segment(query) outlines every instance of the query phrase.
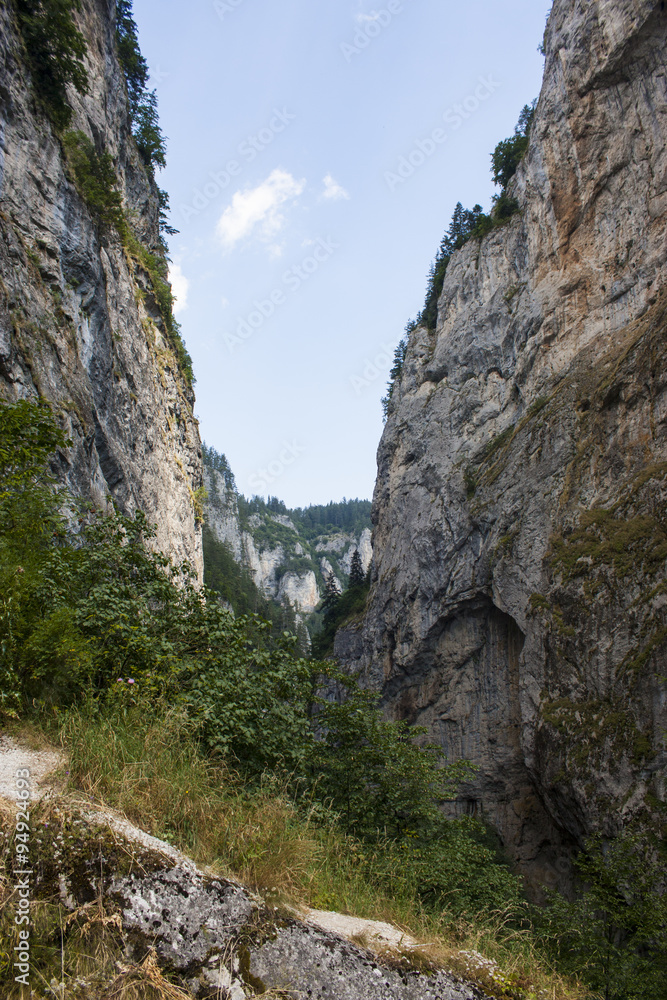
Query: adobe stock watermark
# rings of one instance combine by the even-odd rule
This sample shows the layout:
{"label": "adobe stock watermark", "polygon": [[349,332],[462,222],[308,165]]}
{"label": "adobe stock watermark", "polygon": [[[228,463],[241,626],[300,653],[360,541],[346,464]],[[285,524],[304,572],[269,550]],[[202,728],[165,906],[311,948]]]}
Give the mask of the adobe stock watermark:
{"label": "adobe stock watermark", "polygon": [[201,213],[228,188],[234,178],[240,176],[244,165],[252,163],[297,116],[291,113],[285,108],[274,108],[272,116],[267,125],[257,132],[246,137],[238,146],[236,152],[238,159],[232,158],[225,163],[223,169],[209,172],[209,180],[201,186],[194,189],[191,203],[178,206],[181,220],[185,222]]}
{"label": "adobe stock watermark", "polygon": [[395,346],[384,342],[381,346],[382,350],[372,359],[368,358],[365,360],[363,369],[361,375],[357,374],[350,376],[350,383],[356,395],[359,395],[379,378],[383,377],[383,373],[388,376],[390,366],[394,356]]}
{"label": "adobe stock watermark", "polygon": [[18,899],[14,921],[17,929],[18,944],[14,945],[12,967],[15,972],[14,980],[25,986],[30,986],[30,877],[33,873],[30,861],[30,809],[31,789],[29,769],[20,769],[15,772],[16,795],[17,805],[14,845],[13,873],[16,879],[15,891]]}
{"label": "adobe stock watermark", "polygon": [[314,250],[299,263],[286,270],[281,277],[281,286],[274,288],[264,299],[256,299],[253,303],[253,308],[246,316],[238,318],[236,329],[234,333],[225,332],[224,337],[225,344],[231,354],[261,328],[270,317],[319,270],[322,265],[327,262],[340,246],[329,237],[325,240],[321,237],[314,241]]}
{"label": "adobe stock watermark", "polygon": [[220,21],[224,21],[226,14],[231,13],[243,4],[246,0],[214,0],[213,6]]}
{"label": "adobe stock watermark", "polygon": [[248,483],[254,494],[261,494],[267,491],[301,455],[306,454],[306,448],[294,441],[289,443],[283,441],[283,446],[278,456],[267,464],[265,468],[258,469],[248,477]]}
{"label": "adobe stock watermark", "polygon": [[390,0],[386,8],[377,11],[373,10],[367,15],[360,15],[363,19],[355,33],[352,43],[344,42],[340,43],[340,49],[347,63],[351,62],[355,55],[358,55],[368,47],[372,41],[380,35],[389,25],[397,14],[403,13],[404,9],[401,0]]}
{"label": "adobe stock watermark", "polygon": [[395,171],[384,172],[384,178],[390,190],[394,192],[398,186],[408,181],[426,161],[437,152],[439,146],[446,142],[451,132],[456,131],[500,88],[501,84],[490,75],[479,78],[479,82],[473,93],[469,94],[460,102],[451,106],[442,116],[445,123],[450,127],[450,131],[441,127],[435,127],[427,137],[416,140],[410,152],[399,157]]}

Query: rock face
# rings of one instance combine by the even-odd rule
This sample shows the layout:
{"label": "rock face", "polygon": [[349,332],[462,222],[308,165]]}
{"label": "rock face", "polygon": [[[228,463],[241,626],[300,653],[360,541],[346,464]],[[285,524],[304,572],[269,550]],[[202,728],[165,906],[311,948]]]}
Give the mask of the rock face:
{"label": "rock face", "polygon": [[[141,507],[158,526],[157,544],[178,559],[188,559],[202,575],[201,541],[194,504],[202,476],[198,427],[192,411],[194,397],[166,333],[149,278],[135,257],[125,250],[115,229],[101,225],[76,189],[64,156],[62,142],[35,101],[11,4],[3,4],[0,15],[0,392],[4,400],[41,396],[53,404],[74,443],[70,453],[61,457],[61,474],[75,492],[103,505],[111,497],[127,513]],[[125,212],[137,237],[149,249],[158,250],[158,189],[142,163],[131,134],[124,77],[115,52],[115,3],[110,0],[85,0],[75,19],[87,42],[88,95],[68,91],[74,114],[69,130],[82,132],[113,159]]]}
{"label": "rock face", "polygon": [[450,758],[465,757],[480,765],[477,778],[462,791],[456,810],[481,813],[497,827],[508,850],[535,884],[567,876],[567,849],[597,829],[609,836],[631,821],[654,822],[664,808],[667,647],[667,373],[667,64],[665,4],[654,0],[555,0],[546,33],[546,71],[528,148],[510,189],[522,209],[507,225],[465,245],[450,262],[440,300],[436,332],[415,329],[379,449],[374,511],[374,567],[369,609],[364,625],[338,635],[337,652],[379,690],[390,713],[427,726]]}

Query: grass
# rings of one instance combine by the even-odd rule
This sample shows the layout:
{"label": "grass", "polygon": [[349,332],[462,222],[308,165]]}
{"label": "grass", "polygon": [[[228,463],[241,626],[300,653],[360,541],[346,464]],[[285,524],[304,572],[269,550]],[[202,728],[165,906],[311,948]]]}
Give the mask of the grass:
{"label": "grass", "polygon": [[[35,816],[42,828],[78,830],[65,816],[80,798],[119,810],[134,824],[182,849],[210,873],[238,881],[263,895],[271,904],[331,910],[392,923],[425,945],[405,955],[410,962],[424,967],[443,966],[483,986],[491,996],[531,1000],[583,1000],[587,992],[555,974],[541,955],[531,928],[511,926],[503,913],[463,918],[424,910],[389,846],[372,849],[343,834],[327,810],[308,799],[297,803],[288,793],[288,780],[268,775],[258,786],[247,786],[224,761],[206,759],[198,749],[190,724],[175,710],[149,721],[136,715],[106,715],[77,710],[43,728],[35,723],[14,729],[14,736],[40,750],[57,734],[68,759],[69,787],[65,798],[38,806]],[[109,901],[98,899],[69,915],[61,905],[56,882],[35,904],[36,964],[44,980],[36,996],[59,997],[61,975],[67,981],[66,997],[111,1000],[177,1000],[188,995],[163,976],[151,951],[134,964],[125,957],[117,916]],[[0,905],[6,903],[12,890],[0,867]],[[0,815],[0,829],[11,830],[14,815]],[[78,991],[77,982],[95,982],[94,992]],[[19,999],[7,980],[7,1000]]]}
{"label": "grass", "polygon": [[[287,793],[287,781],[270,775],[258,786],[248,787],[224,762],[206,759],[199,750],[188,722],[174,710],[150,722],[133,716],[113,718],[74,710],[60,726],[60,740],[69,758],[70,789],[119,810],[144,830],[179,847],[213,874],[230,877],[263,894],[270,902],[332,910],[390,922],[426,944],[420,952],[424,961],[440,964],[477,981],[499,996],[551,1000],[582,1000],[587,992],[556,975],[542,958],[530,928],[510,929],[503,914],[455,920],[447,911],[436,915],[425,911],[391,859],[391,851],[371,850],[338,830],[334,818],[312,801],[295,802]],[[117,984],[128,991],[153,969],[149,962],[142,971],[137,967]],[[486,961],[471,969],[470,953],[481,953]],[[170,1000],[172,993],[157,991],[158,1000]],[[117,994],[131,1000],[131,992]]]}

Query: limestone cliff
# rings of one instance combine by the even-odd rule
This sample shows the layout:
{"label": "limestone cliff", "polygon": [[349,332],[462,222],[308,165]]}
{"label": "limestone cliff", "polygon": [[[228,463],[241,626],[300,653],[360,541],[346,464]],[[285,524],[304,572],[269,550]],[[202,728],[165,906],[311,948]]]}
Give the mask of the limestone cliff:
{"label": "limestone cliff", "polygon": [[[58,134],[36,100],[12,3],[0,7],[0,396],[7,400],[40,396],[53,403],[74,444],[69,454],[61,456],[61,474],[75,491],[101,504],[111,497],[126,513],[141,507],[158,526],[158,545],[179,559],[188,559],[202,576],[201,540],[193,503],[202,478],[199,432],[192,410],[193,392],[170,340],[151,279],[138,252],[129,250],[114,227],[103,225],[79,193],[64,151],[63,130]],[[86,41],[87,95],[68,87],[68,99],[74,111],[68,132],[85,134],[98,154],[110,153],[123,203],[123,211],[140,246],[159,252],[159,207],[157,186],[142,162],[131,134],[125,80],[116,56],[114,0],[84,0],[74,18]]]}
{"label": "limestone cliff", "polygon": [[536,881],[554,881],[567,872],[566,849],[597,829],[611,836],[624,824],[661,822],[665,809],[667,629],[667,288],[667,14],[664,3],[651,0],[555,0],[547,26],[545,74],[528,148],[510,189],[522,209],[507,225],[465,245],[450,261],[439,303],[436,332],[419,327],[411,334],[400,384],[396,386],[379,452],[374,509],[374,564],[370,606],[364,625],[338,635],[337,653],[362,669],[393,714],[426,725],[449,757],[467,757],[479,765],[478,777],[464,790],[456,809],[480,813],[494,823],[517,862]]}
{"label": "limestone cliff", "polygon": [[320,603],[325,574],[332,572],[341,590],[347,584],[353,552],[358,548],[363,571],[367,572],[372,556],[370,527],[363,527],[355,531],[328,529],[317,533],[306,531],[294,511],[294,518],[267,508],[246,515],[239,509],[244,500],[237,492],[231,472],[224,474],[205,461],[204,478],[207,497],[205,503],[206,523],[218,541],[224,545],[237,563],[250,572],[255,585],[264,597],[292,607],[302,616],[311,614]]}

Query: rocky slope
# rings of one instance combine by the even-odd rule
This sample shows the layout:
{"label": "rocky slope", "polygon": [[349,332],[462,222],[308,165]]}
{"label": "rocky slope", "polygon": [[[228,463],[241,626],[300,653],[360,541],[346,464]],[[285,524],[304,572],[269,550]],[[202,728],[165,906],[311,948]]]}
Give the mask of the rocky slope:
{"label": "rocky slope", "polygon": [[[331,913],[272,906],[237,883],[205,871],[171,845],[148,834],[113,811],[80,802],[62,790],[64,760],[60,753],[32,751],[0,733],[0,922],[7,947],[19,940],[15,919],[18,895],[13,889],[12,860],[15,856],[16,766],[31,774],[31,907],[36,916],[31,923],[29,981],[55,973],[65,983],[64,954],[49,947],[49,910],[65,916],[58,939],[69,957],[79,943],[89,963],[80,962],[75,982],[67,969],[67,991],[79,997],[130,995],[241,1000],[252,997],[315,996],[324,1000],[485,1000],[489,992],[435,966],[417,944],[389,924]],[[452,957],[491,987],[501,975],[495,964],[466,951]],[[55,978],[50,980],[53,994],[64,992]],[[354,936],[368,942],[366,947],[350,941]],[[49,956],[57,954],[56,965],[49,968]]]}
{"label": "rocky slope", "polygon": [[225,545],[237,563],[250,571],[255,584],[263,596],[284,605],[288,604],[305,616],[313,612],[321,600],[325,575],[332,571],[341,591],[347,582],[353,552],[358,548],[364,573],[368,569],[372,556],[370,527],[355,532],[326,530],[312,539],[299,522],[286,515],[266,509],[244,516],[240,509],[240,499],[232,480],[226,479],[220,471],[205,463],[204,480],[207,496],[205,503],[206,523],[218,541]]}
{"label": "rocky slope", "polygon": [[[62,140],[36,102],[11,3],[1,5],[0,16],[0,396],[7,400],[40,396],[53,403],[73,441],[72,451],[61,457],[61,474],[77,492],[103,505],[110,496],[127,513],[140,506],[158,525],[158,544],[179,559],[187,558],[202,576],[201,540],[193,503],[202,478],[199,433],[192,411],[193,394],[165,329],[149,277],[136,254],[125,249],[115,228],[102,226],[78,192],[64,155]],[[75,21],[87,40],[88,95],[67,89],[74,116],[67,130],[84,132],[100,154],[106,150],[113,159],[126,214],[137,237],[149,249],[158,249],[158,191],[140,158],[131,133],[124,76],[116,57],[114,0],[84,0]]]}
{"label": "rocky slope", "polygon": [[400,386],[396,386],[379,452],[374,511],[374,569],[369,611],[363,625],[338,634],[337,653],[379,690],[392,714],[426,725],[450,758],[467,757],[479,765],[479,773],[453,809],[482,814],[496,826],[513,857],[535,883],[567,878],[567,850],[596,829],[610,836],[626,825],[664,822],[667,643],[667,363],[667,64],[665,3],[650,0],[555,0],[547,28],[545,75],[527,153],[511,185],[522,210],[507,225],[465,245],[451,260],[440,299],[436,332],[419,327],[411,334]]}

